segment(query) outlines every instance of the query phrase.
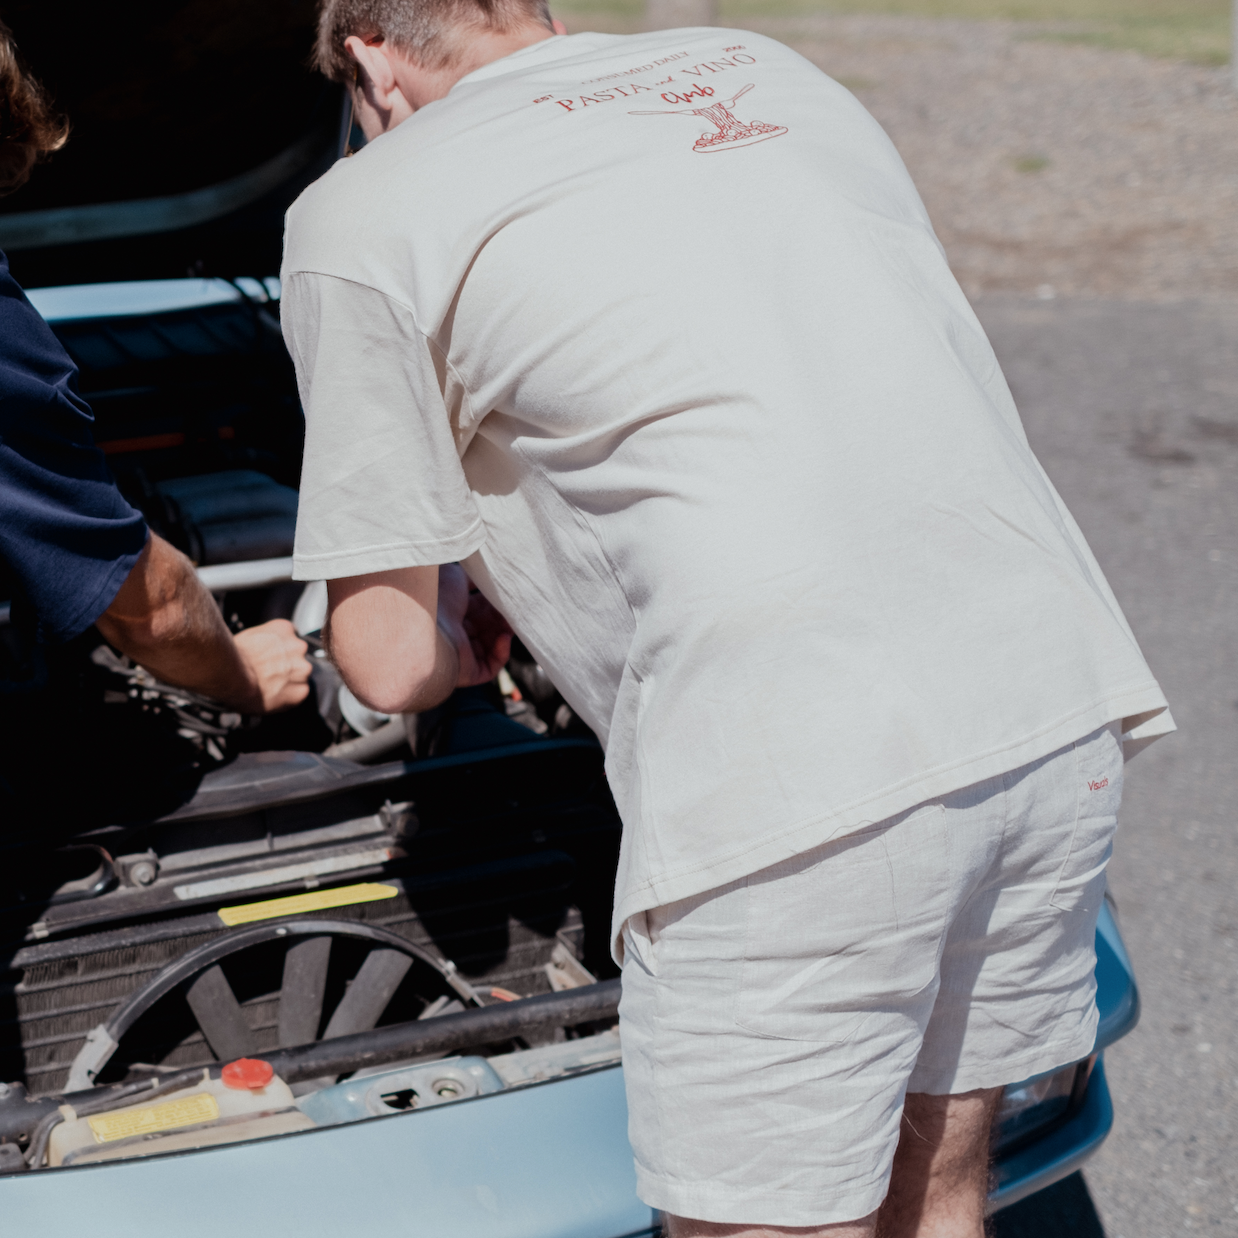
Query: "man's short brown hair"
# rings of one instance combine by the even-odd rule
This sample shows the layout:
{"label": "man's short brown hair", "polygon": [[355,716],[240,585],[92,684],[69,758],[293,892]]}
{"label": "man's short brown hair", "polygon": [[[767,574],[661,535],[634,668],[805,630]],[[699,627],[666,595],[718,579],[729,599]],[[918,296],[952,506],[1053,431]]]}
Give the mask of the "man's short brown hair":
{"label": "man's short brown hair", "polygon": [[434,69],[450,63],[458,52],[457,33],[475,30],[505,31],[532,21],[552,29],[547,0],[321,0],[317,39],[313,57],[314,66],[335,82],[353,81],[356,65],[343,46],[346,38],[356,35],[364,40],[381,39],[424,67]]}
{"label": "man's short brown hair", "polygon": [[67,120],[54,112],[46,92],[38,81],[31,76],[20,56],[10,29],[0,20],[0,195],[12,192],[25,183],[37,159],[63,146],[68,137],[69,127]]}

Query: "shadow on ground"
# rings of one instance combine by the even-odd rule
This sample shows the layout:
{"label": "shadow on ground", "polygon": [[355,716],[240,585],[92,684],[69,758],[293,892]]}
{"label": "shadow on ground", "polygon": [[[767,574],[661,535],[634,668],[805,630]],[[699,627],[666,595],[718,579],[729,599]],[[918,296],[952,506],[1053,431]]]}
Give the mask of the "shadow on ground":
{"label": "shadow on ground", "polygon": [[1104,1230],[1081,1173],[1076,1172],[1058,1183],[996,1214],[992,1221],[992,1238],[1106,1238]]}

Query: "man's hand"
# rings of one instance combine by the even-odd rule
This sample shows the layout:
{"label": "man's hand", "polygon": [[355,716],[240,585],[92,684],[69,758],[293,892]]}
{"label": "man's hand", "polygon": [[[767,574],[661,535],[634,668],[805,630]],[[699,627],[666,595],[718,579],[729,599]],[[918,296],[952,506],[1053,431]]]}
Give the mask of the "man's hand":
{"label": "man's hand", "polygon": [[164,682],[198,692],[251,714],[295,705],[308,696],[311,666],[304,656],[308,648],[286,620],[276,620],[246,631],[234,640],[209,592],[203,587],[187,557],[152,533],[137,563],[96,626],[107,641]]}
{"label": "man's hand", "polygon": [[478,594],[470,595],[467,576],[457,564],[402,569],[328,581],[328,621],[323,633],[324,643],[351,691],[369,708],[388,714],[419,712],[441,703],[457,687],[483,683],[494,676],[510,654],[510,629],[503,618]]}
{"label": "man's hand", "polygon": [[503,616],[471,585],[465,572],[458,564],[444,564],[439,569],[437,620],[440,628],[456,648],[458,663],[457,687],[466,687],[486,683],[494,677],[510,657],[512,630]]}
{"label": "man's hand", "polygon": [[297,634],[291,622],[284,619],[277,619],[242,631],[233,638],[252,685],[249,705],[245,712],[274,712],[300,703],[308,694],[311,665],[306,657],[307,645]]}

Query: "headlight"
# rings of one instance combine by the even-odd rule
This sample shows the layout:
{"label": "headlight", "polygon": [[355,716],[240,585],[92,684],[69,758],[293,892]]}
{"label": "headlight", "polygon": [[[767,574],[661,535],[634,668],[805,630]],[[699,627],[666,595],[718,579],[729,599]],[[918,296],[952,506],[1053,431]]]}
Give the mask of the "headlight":
{"label": "headlight", "polygon": [[1006,1087],[994,1123],[994,1148],[997,1153],[1007,1152],[1030,1137],[1043,1135],[1066,1119],[1081,1103],[1095,1059],[1094,1055],[1082,1062]]}

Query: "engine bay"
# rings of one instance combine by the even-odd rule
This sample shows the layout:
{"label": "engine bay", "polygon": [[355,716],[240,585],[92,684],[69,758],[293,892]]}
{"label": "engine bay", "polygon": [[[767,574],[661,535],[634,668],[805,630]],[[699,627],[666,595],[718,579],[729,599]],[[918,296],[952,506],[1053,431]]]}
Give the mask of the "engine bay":
{"label": "engine bay", "polygon": [[[175,1150],[386,1116],[616,1062],[617,984],[607,952],[609,901],[620,832],[595,746],[580,740],[531,739],[526,746],[371,767],[305,753],[249,755],[205,777],[196,799],[161,821],[89,832],[74,842],[74,860],[96,865],[68,899],[41,901],[38,920],[21,900],[0,908],[0,931],[11,946],[0,990],[7,1009],[0,1028],[0,1139],[22,1150],[22,1167],[54,1167]],[[236,1061],[265,1064],[260,1086],[228,1084],[227,1070]]]}
{"label": "engine bay", "polygon": [[279,331],[276,281],[236,281],[210,304],[106,318],[52,317],[96,415],[96,436],[123,493],[154,529],[195,561],[233,631],[277,617],[292,619],[311,647],[314,689],[304,706],[263,719],[246,718],[156,679],[89,633],[32,670],[22,645],[20,598],[0,630],[10,687],[2,739],[11,786],[29,773],[25,794],[10,801],[0,867],[0,1172],[64,1167],[232,1142],[408,1112],[618,1061],[615,970],[608,954],[609,911],[620,828],[602,771],[601,749],[521,648],[495,685],[461,694],[429,715],[390,718],[367,711],[344,687],[318,644],[326,590],[281,578],[214,588],[222,565],[277,564],[293,551],[302,427],[294,380]]}

